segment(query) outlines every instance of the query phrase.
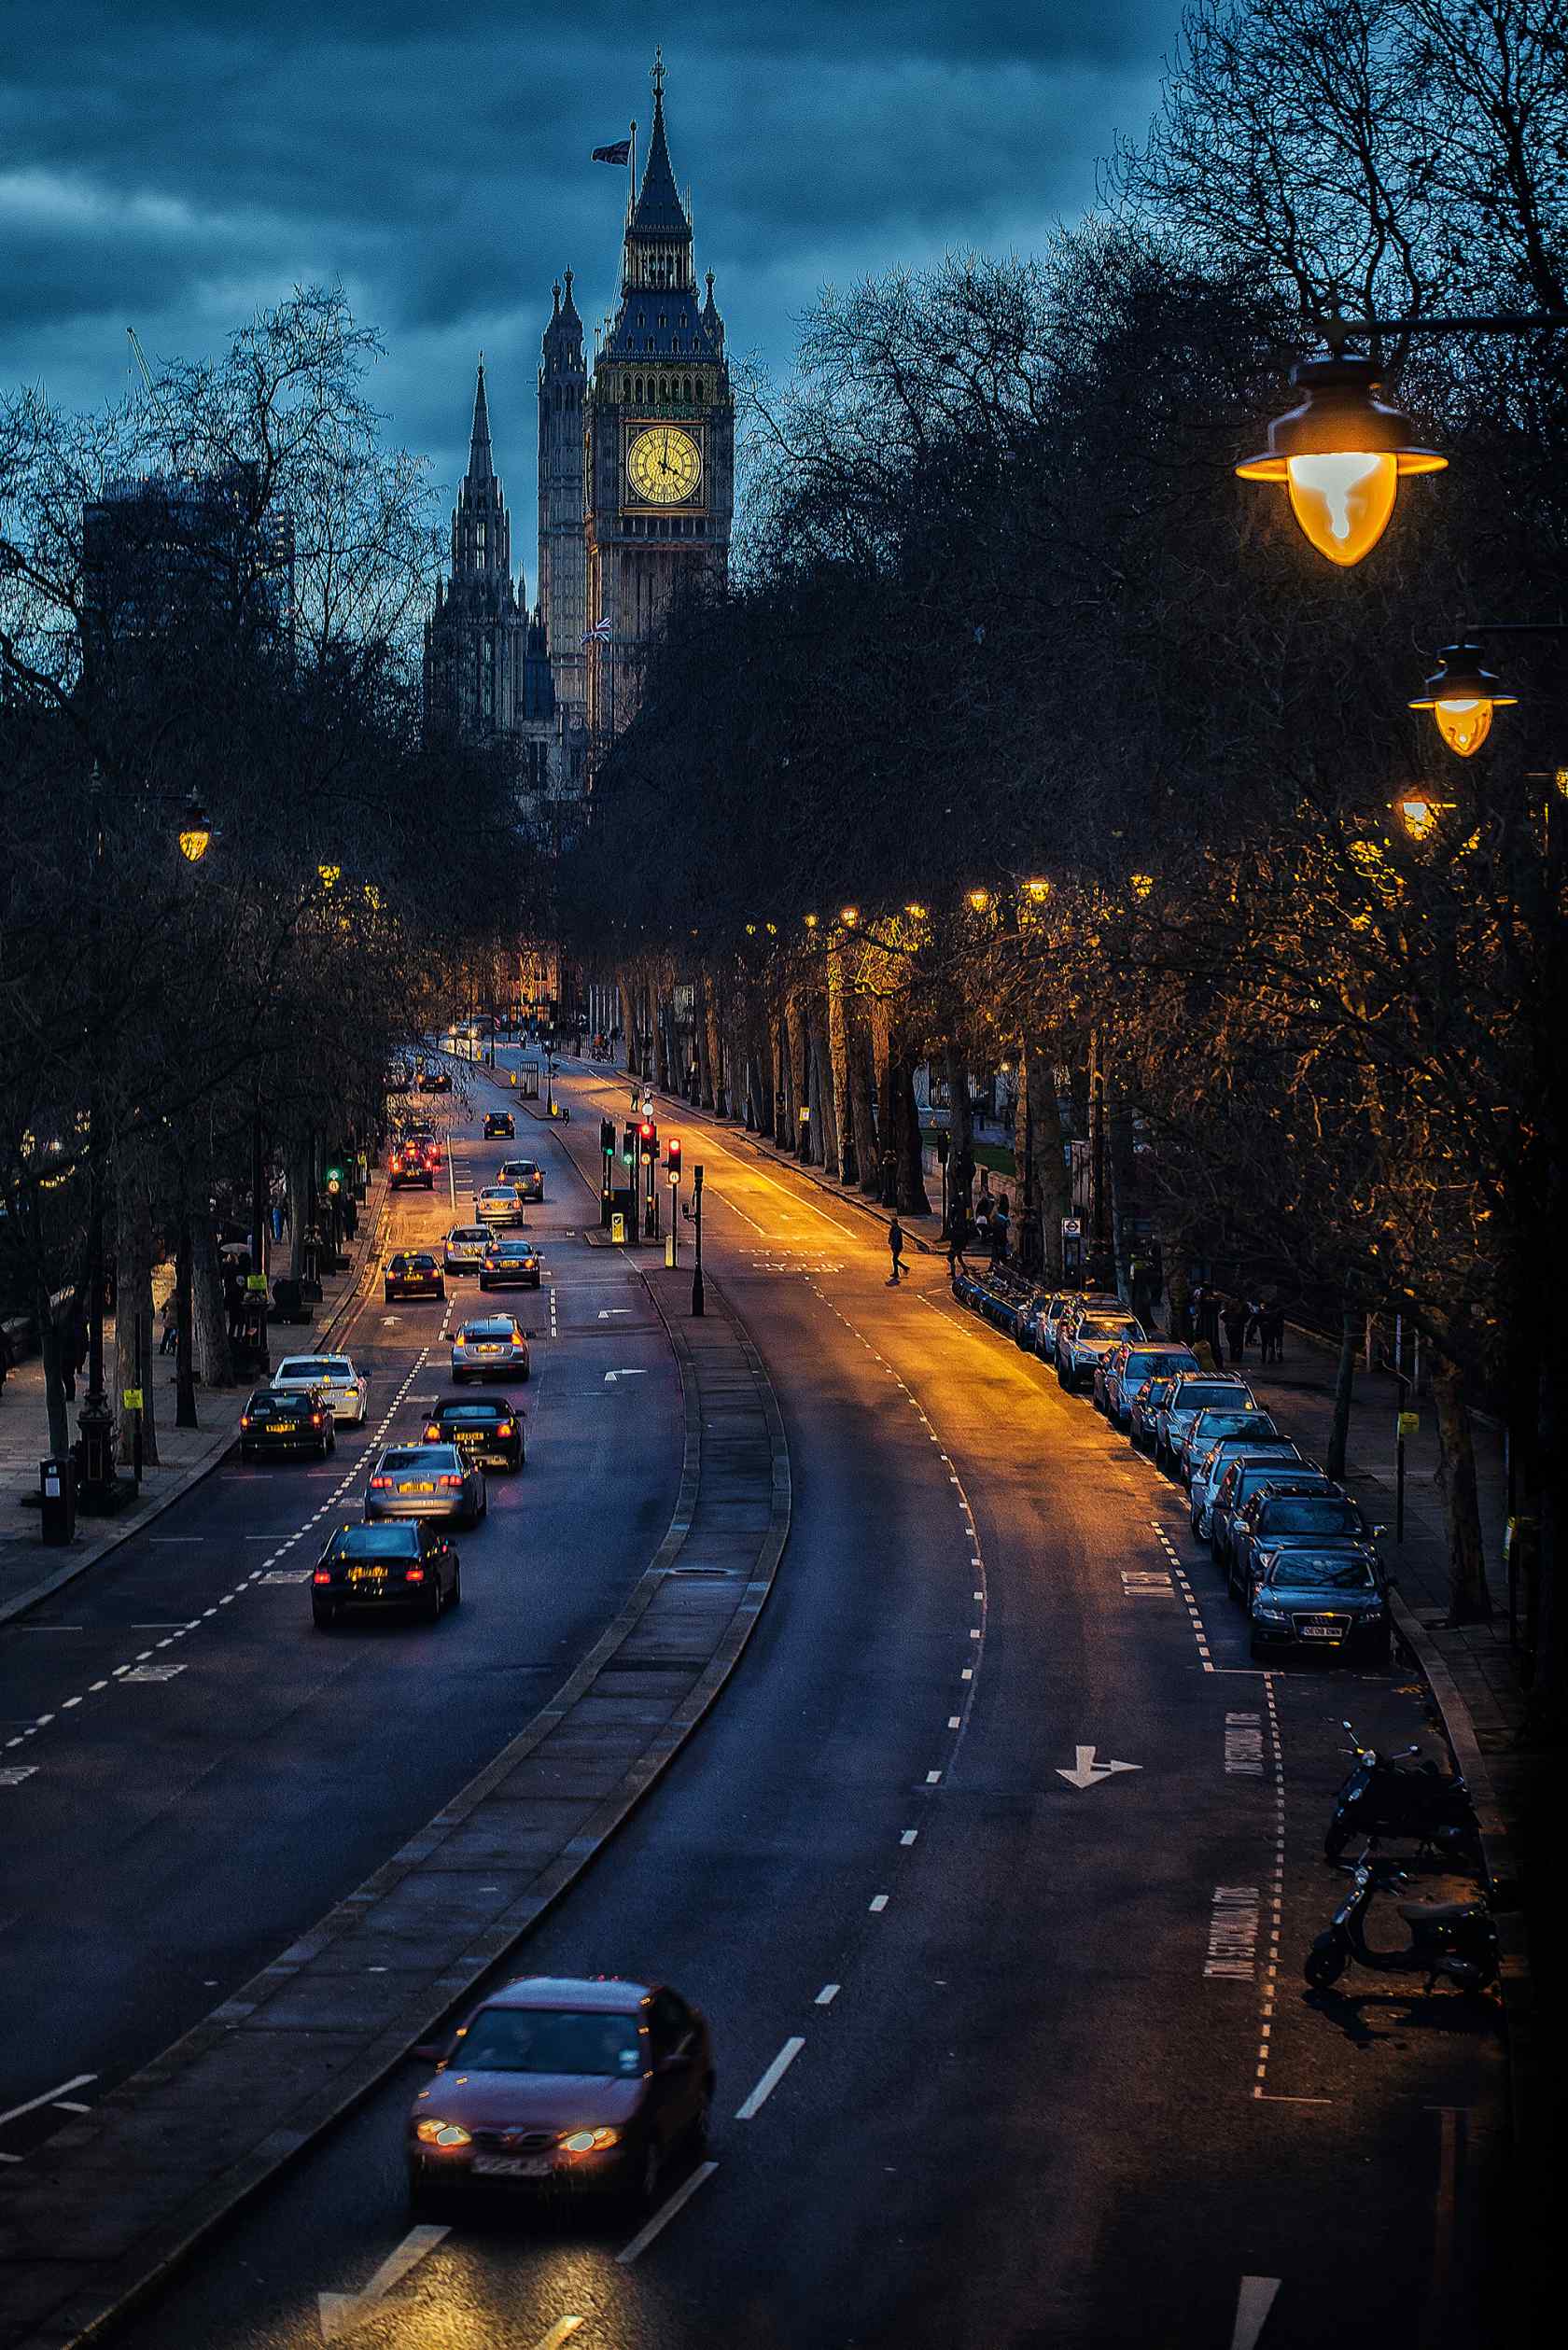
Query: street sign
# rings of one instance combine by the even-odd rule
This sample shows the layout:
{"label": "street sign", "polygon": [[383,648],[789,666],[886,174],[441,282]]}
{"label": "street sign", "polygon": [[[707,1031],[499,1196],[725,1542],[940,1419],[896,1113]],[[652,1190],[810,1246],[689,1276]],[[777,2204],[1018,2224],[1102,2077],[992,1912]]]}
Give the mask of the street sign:
{"label": "street sign", "polygon": [[247,1292],[254,1294],[259,1293],[264,1295],[266,1291],[266,1280],[264,1274],[258,1272],[252,1272],[245,1277],[245,1287]]}
{"label": "street sign", "polygon": [[1400,1411],[1397,1417],[1397,1434],[1402,1437],[1413,1436],[1420,1432],[1420,1414],[1412,1411]]}
{"label": "street sign", "polygon": [[142,1388],[134,1387],[124,1390],[122,1393],[122,1406],[127,1411],[140,1412],[144,1407],[144,1393]]}
{"label": "street sign", "polygon": [[617,1210],[612,1213],[610,1224],[612,1245],[623,1245],[626,1238],[626,1227],[625,1217],[623,1211]]}

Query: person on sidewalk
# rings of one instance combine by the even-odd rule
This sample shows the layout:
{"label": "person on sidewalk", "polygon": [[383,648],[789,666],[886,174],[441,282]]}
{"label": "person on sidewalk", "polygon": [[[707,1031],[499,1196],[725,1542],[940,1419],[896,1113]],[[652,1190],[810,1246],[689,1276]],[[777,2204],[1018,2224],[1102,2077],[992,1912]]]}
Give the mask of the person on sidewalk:
{"label": "person on sidewalk", "polygon": [[964,1253],[971,1235],[968,1219],[960,1203],[954,1206],[950,1213],[948,1243],[948,1268],[950,1278],[955,1278],[959,1269],[968,1270]]}
{"label": "person on sidewalk", "polygon": [[1245,1302],[1238,1297],[1227,1297],[1224,1304],[1223,1318],[1226,1342],[1232,1364],[1239,1364],[1243,1359],[1246,1335],[1249,1319],[1249,1309]]}
{"label": "person on sidewalk", "polygon": [[1011,1229],[1010,1207],[1007,1196],[1004,1192],[1000,1197],[991,1218],[989,1239],[992,1264],[998,1266],[1004,1264],[1008,1259]]}
{"label": "person on sidewalk", "polygon": [[175,1293],[172,1292],[161,1309],[162,1325],[159,1350],[161,1357],[176,1353],[178,1334]]}
{"label": "person on sidewalk", "polygon": [[898,1286],[902,1269],[902,1257],[904,1237],[895,1210],[889,1228],[889,1244],[891,1259],[891,1269],[889,1285]]}
{"label": "person on sidewalk", "polygon": [[1282,1300],[1277,1295],[1265,1304],[1261,1310],[1259,1327],[1264,1364],[1277,1365],[1282,1362],[1282,1346],[1285,1325],[1285,1308]]}

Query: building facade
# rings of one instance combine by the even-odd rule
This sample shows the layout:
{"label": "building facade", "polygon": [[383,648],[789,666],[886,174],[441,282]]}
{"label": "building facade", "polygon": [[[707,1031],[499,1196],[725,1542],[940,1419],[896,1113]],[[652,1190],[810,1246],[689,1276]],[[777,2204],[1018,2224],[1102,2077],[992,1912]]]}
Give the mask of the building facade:
{"label": "building facade", "polygon": [[734,401],[711,272],[700,301],[689,208],[679,196],[669,155],[663,107],[664,67],[657,60],[653,71],[654,110],[646,167],[623,232],[620,304],[598,339],[584,406],[583,449],[587,728],[592,749],[599,754],[635,715],[646,647],[683,588],[723,580],[727,568],[734,500]]}
{"label": "building facade", "polygon": [[538,382],[539,425],[539,604],[546,630],[556,703],[568,719],[582,719],[586,702],[586,550],[584,533],[583,419],[588,387],[582,328],[573,299],[573,271],[565,272],[565,299],[560,282],[554,286],[553,316],[543,337]]}

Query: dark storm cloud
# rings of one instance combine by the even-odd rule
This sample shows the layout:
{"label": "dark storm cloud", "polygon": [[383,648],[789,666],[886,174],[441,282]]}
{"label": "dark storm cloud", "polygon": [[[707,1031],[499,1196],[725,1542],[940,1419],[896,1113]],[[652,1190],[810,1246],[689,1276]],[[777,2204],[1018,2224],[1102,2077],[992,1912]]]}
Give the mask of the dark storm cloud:
{"label": "dark storm cloud", "polygon": [[819,287],[970,245],[1021,249],[1092,199],[1095,162],[1115,131],[1141,129],[1180,0],[1109,0],[1099,7],[805,0],[770,10],[692,1],[676,13],[610,4],[589,15],[483,1],[444,14],[422,0],[303,6],[297,0],[89,0],[48,16],[0,3],[0,381],[40,382],[54,398],[91,405],[122,385],[128,320],[153,352],[196,356],[298,280],[340,280],[388,344],[376,389],[397,439],[432,453],[443,483],[461,469],[475,351],[483,344],[519,549],[531,554],[532,385],[552,280],[571,261],[589,326],[613,301],[625,175],[588,163],[588,147],[649,121],[651,50],[664,39],[673,161],[694,195],[699,266],[715,268],[733,347],[787,364],[797,318]]}

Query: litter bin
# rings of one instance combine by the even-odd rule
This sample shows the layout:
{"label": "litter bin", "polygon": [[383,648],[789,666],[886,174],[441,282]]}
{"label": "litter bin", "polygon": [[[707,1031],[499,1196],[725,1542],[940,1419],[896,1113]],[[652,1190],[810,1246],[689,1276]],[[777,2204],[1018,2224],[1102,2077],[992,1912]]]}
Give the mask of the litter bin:
{"label": "litter bin", "polygon": [[40,1461],[40,1489],[42,1507],[42,1539],[46,1545],[63,1546],[71,1544],[76,1532],[77,1498],[76,1462],[71,1458],[50,1456]]}

